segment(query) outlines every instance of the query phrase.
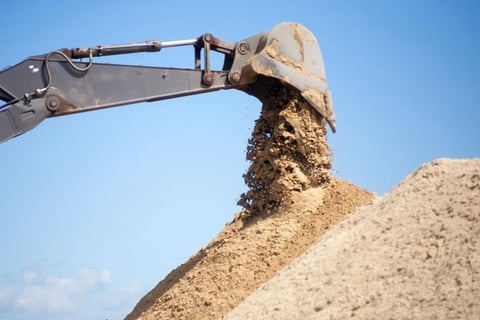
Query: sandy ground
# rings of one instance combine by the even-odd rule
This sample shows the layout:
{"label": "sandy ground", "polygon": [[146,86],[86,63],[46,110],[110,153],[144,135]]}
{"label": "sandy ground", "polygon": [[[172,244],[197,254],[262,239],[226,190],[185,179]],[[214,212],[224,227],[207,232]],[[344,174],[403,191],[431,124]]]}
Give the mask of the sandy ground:
{"label": "sandy ground", "polygon": [[422,166],[390,192],[337,225],[326,233],[300,258],[259,289],[223,319],[227,320],[246,319],[460,319],[480,319],[480,158],[469,160],[457,160],[441,159]]}

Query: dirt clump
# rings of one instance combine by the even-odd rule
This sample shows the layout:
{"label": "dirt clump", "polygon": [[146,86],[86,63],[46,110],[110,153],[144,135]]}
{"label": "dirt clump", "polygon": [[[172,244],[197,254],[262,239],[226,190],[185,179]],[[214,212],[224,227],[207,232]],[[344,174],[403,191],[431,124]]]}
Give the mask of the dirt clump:
{"label": "dirt clump", "polygon": [[217,319],[231,310],[262,284],[272,278],[277,272],[298,257],[328,229],[357,208],[371,201],[375,195],[346,181],[333,178],[330,173],[330,155],[326,140],[325,120],[307,104],[294,89],[277,84],[264,87],[265,95],[261,115],[256,124],[247,148],[247,158],[251,161],[251,165],[244,177],[249,190],[241,196],[240,203],[244,208],[207,246],[201,249],[186,262],[174,270],[143,298],[125,320],[194,319]]}
{"label": "dirt clump", "polygon": [[325,122],[322,116],[317,112],[303,99],[298,91],[289,87],[274,82],[268,88],[268,92],[263,100],[263,107],[260,117],[257,121],[247,147],[247,159],[251,161],[251,165],[244,177],[249,190],[241,196],[239,204],[251,213],[256,214],[270,212],[282,205],[288,205],[292,203],[292,192],[300,192],[310,188],[324,185],[330,181],[330,152],[327,144]]}

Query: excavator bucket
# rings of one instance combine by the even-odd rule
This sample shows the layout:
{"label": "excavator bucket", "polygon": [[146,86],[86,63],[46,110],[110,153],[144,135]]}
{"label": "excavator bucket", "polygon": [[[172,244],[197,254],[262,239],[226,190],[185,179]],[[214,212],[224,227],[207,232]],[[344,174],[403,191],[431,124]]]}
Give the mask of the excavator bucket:
{"label": "excavator bucket", "polygon": [[325,69],[323,59],[320,48],[314,35],[307,29],[301,25],[294,23],[285,22],[276,26],[269,32],[262,35],[256,50],[256,54],[251,57],[245,67],[249,70],[246,72],[275,78],[299,90],[304,99],[324,117],[334,133],[336,129],[335,114],[333,109],[332,102],[326,79]]}

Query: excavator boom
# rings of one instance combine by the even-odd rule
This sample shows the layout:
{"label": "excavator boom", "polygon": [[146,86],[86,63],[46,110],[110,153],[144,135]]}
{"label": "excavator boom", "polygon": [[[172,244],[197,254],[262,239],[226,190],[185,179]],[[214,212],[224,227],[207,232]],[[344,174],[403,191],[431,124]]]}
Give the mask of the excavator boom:
{"label": "excavator boom", "polygon": [[[224,89],[239,89],[263,99],[259,90],[252,90],[259,76],[273,78],[297,89],[302,95],[327,121],[334,133],[336,129],[334,113],[326,80],[323,59],[317,41],[311,32],[301,25],[293,23],[283,23],[276,26],[269,32],[256,35],[236,43],[232,43],[218,39],[207,33],[196,39],[164,42],[156,40],[122,45],[114,45],[55,50],[47,54],[31,57],[0,72],[0,100],[5,103],[0,105],[0,143],[21,134],[33,128],[46,118],[142,102],[147,102],[209,92]],[[178,46],[194,46],[194,68],[190,69],[110,64],[93,62],[94,58],[108,55],[129,54],[140,52],[157,52],[163,49]],[[224,54],[224,61],[222,70],[212,70],[210,56],[212,50]],[[88,59],[87,62],[78,59]]]}

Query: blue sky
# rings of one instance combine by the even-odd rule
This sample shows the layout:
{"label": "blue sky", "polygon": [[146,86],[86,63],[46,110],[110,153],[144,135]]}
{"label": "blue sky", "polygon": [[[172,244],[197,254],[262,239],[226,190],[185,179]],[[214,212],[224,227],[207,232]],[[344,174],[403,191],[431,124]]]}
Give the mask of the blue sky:
{"label": "blue sky", "polygon": [[[46,120],[32,131],[0,145],[3,170],[0,174],[0,217],[0,320],[51,319],[122,319],[142,296],[172,270],[209,242],[240,209],[235,203],[245,188],[242,177],[248,165],[245,159],[246,144],[261,106],[259,101],[239,91],[229,90],[207,94],[128,106]],[[385,193],[421,164],[440,157],[467,158],[480,156],[480,81],[479,6],[476,1],[247,1],[227,4],[223,1],[85,1],[81,2],[37,1],[3,1],[1,67],[13,65],[30,56],[65,47],[80,47],[158,39],[162,41],[192,39],[206,32],[232,42],[266,31],[282,21],[293,21],[303,24],[315,34],[322,50],[337,117],[338,132],[328,137],[333,153],[335,175],[379,194]],[[129,64],[193,67],[191,50],[166,49],[159,53],[120,56],[108,61]]]}

